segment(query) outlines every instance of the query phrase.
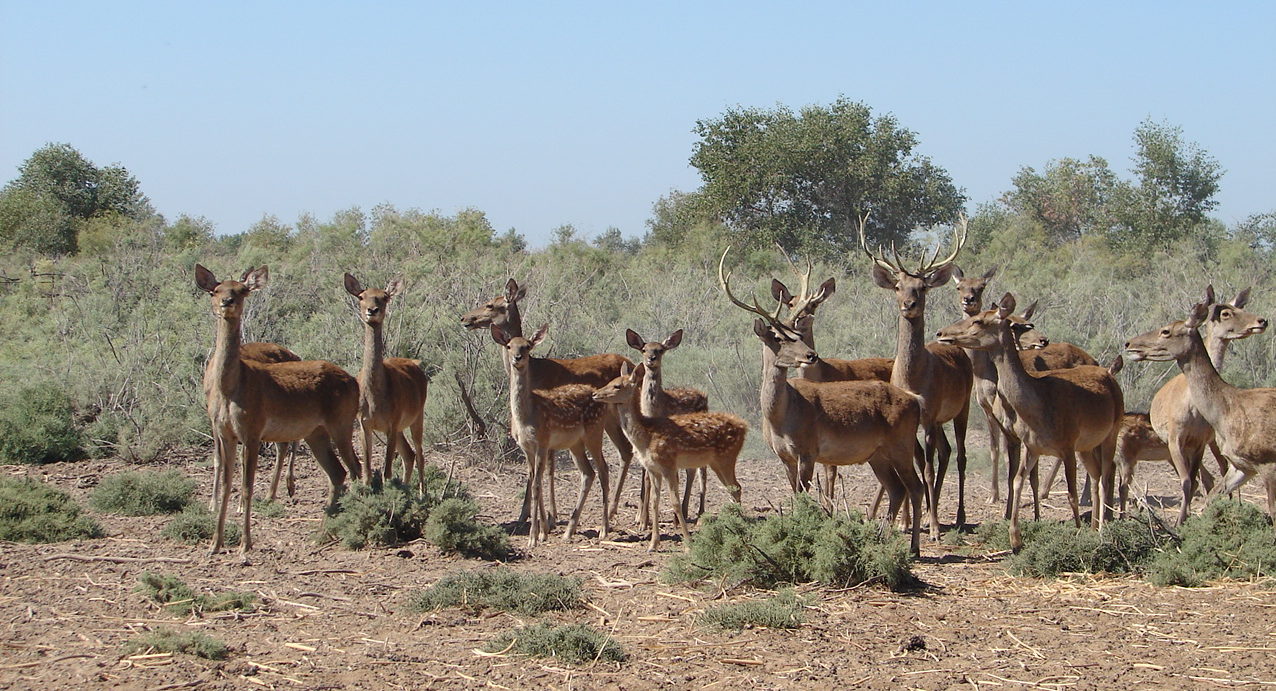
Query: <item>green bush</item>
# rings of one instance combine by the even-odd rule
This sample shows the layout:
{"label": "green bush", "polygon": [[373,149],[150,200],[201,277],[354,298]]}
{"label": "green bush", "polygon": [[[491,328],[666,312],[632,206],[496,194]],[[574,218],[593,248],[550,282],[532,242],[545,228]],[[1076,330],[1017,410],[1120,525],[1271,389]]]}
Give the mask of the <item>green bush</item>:
{"label": "green bush", "polygon": [[286,515],[286,509],[283,504],[277,501],[266,499],[253,499],[253,515],[268,518],[277,518]]}
{"label": "green bush", "polygon": [[189,504],[196,487],[196,482],[176,470],[157,472],[140,470],[118,473],[104,478],[91,495],[90,504],[97,511],[128,516],[138,516],[180,512]]}
{"label": "green bush", "polygon": [[1148,580],[1161,585],[1199,586],[1208,581],[1224,578],[1246,579],[1276,575],[1276,537],[1271,520],[1256,506],[1239,500],[1218,499],[1210,503],[1200,515],[1190,517],[1179,529],[1181,543],[1165,550],[1151,565],[1148,571]]}
{"label": "green bush", "polygon": [[432,509],[424,529],[424,538],[447,553],[457,553],[466,557],[505,561],[513,553],[508,534],[498,526],[481,524],[477,519],[478,506],[473,500],[453,497],[444,500]]}
{"label": "green bush", "polygon": [[665,571],[665,579],[675,582],[713,578],[737,585],[746,584],[767,588],[783,583],[794,584],[815,581],[844,587],[877,579],[895,588],[911,579],[908,540],[892,529],[883,534],[876,523],[865,522],[858,514],[850,517],[827,514],[808,494],[795,495],[792,510],[786,514],[757,519],[745,518],[739,505],[729,503],[716,515],[708,517],[693,536],[689,553],[675,556]]}
{"label": "green bush", "polygon": [[[202,505],[190,504],[185,510],[178,514],[164,526],[160,533],[162,537],[191,545],[198,545],[211,540],[215,530],[216,516]],[[226,546],[237,546],[241,538],[241,530],[237,522],[229,519],[225,522],[223,539]]]}
{"label": "green bush", "polygon": [[180,580],[173,576],[144,572],[139,578],[139,584],[136,590],[162,606],[166,611],[178,615],[186,615],[197,613],[236,610],[246,612],[255,610],[257,598],[255,594],[243,592],[229,592],[215,595],[196,593]]}
{"label": "green bush", "polygon": [[789,629],[798,628],[805,619],[804,611],[808,603],[805,599],[799,598],[793,588],[785,588],[773,596],[766,599],[725,605],[709,608],[696,619],[699,624],[726,630],[737,630],[754,627],[762,627],[778,629]]}
{"label": "green bush", "polygon": [[534,615],[549,611],[575,609],[582,606],[581,579],[538,573],[519,573],[504,567],[492,569],[459,572],[448,575],[432,587],[414,594],[410,599],[410,606],[417,611],[432,611],[447,607],[464,607],[472,610],[491,609]]}
{"label": "green bush", "polygon": [[574,664],[583,664],[597,661],[624,662],[627,657],[623,650],[612,638],[589,627],[575,624],[557,625],[545,621],[531,626],[508,632],[495,639],[484,648],[488,652],[499,652],[506,651],[536,657],[550,657]]}
{"label": "green bush", "polygon": [[169,629],[160,629],[131,640],[125,646],[126,654],[176,653],[187,654],[213,660],[222,660],[228,658],[229,650],[223,642],[199,632],[180,632]]}
{"label": "green bush", "polygon": [[[1172,538],[1168,532],[1145,516],[1137,515],[1131,518],[1110,521],[1098,532],[1086,526],[1077,529],[1071,522],[1033,521],[1021,523],[1025,546],[1006,560],[1007,567],[1013,574],[1034,577],[1055,577],[1067,573],[1142,573]],[[1008,550],[1008,522],[983,524],[976,532],[976,540],[982,542],[987,549]]]}
{"label": "green bush", "polygon": [[0,540],[30,543],[49,543],[77,539],[102,537],[104,533],[99,524],[90,517],[81,515],[82,508],[65,493],[42,482],[24,478],[0,477]]}
{"label": "green bush", "polygon": [[60,388],[51,383],[19,388],[6,387],[0,396],[0,462],[36,464],[78,460],[85,457],[84,440],[74,424],[74,411],[70,397]]}

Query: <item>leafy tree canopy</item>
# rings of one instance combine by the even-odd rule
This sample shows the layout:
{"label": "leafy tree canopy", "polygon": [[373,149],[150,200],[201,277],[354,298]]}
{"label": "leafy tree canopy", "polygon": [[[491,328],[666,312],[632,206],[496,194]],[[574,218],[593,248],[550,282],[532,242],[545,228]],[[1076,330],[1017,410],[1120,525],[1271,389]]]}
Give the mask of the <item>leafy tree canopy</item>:
{"label": "leafy tree canopy", "polygon": [[913,228],[954,221],[965,200],[945,171],[917,152],[918,138],[889,115],[874,116],[868,106],[841,98],[828,106],[807,106],[796,114],[782,105],[774,109],[734,108],[717,118],[698,121],[694,130],[700,137],[689,162],[699,170],[705,183],[699,194],[707,213],[722,219],[754,246],[777,242],[789,250],[803,249],[819,253],[842,252],[858,247],[858,217],[870,211],[867,232],[874,242],[904,242]]}

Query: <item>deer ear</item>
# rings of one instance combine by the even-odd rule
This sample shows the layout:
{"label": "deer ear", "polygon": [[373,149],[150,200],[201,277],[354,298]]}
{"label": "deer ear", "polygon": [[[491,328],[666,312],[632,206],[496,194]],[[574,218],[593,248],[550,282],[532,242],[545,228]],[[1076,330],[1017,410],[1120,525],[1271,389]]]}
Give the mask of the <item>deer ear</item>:
{"label": "deer ear", "polygon": [[994,266],[984,273],[983,277],[986,281],[992,279],[995,275],[999,267]]}
{"label": "deer ear", "polygon": [[959,266],[953,265],[952,281],[956,283],[964,279],[964,273]]}
{"label": "deer ear", "polygon": [[249,272],[243,282],[250,291],[255,291],[263,288],[267,285],[269,277],[269,272],[267,264],[262,266]]}
{"label": "deer ear", "polygon": [[1035,312],[1038,306],[1038,302],[1039,301],[1035,300],[1026,308],[1021,316],[1026,321],[1031,319]]}
{"label": "deer ear", "polygon": [[360,296],[363,291],[361,284],[354,276],[349,273],[344,273],[344,286],[348,293],[357,298]]}
{"label": "deer ear", "polygon": [[791,305],[792,295],[785,285],[777,279],[773,278],[771,284],[771,294],[776,301],[785,305]]}
{"label": "deer ear", "polygon": [[874,282],[879,287],[890,290],[895,290],[897,287],[897,281],[893,272],[875,263],[871,270],[871,275]]}
{"label": "deer ear", "polygon": [[1194,329],[1200,326],[1205,320],[1208,314],[1208,305],[1204,302],[1194,305],[1185,324],[1189,329]]}
{"label": "deer ear", "polygon": [[822,302],[835,293],[836,289],[836,279],[831,277],[821,284],[817,291],[816,296],[812,298],[812,302],[818,304]]}
{"label": "deer ear", "polygon": [[645,363],[640,362],[634,369],[630,377],[630,381],[637,381],[644,378],[646,372]]}
{"label": "deer ear", "polygon": [[1204,302],[1207,304],[1211,304],[1216,302],[1216,298],[1214,289],[1211,283],[1206,287],[1205,298]]}
{"label": "deer ear", "polygon": [[1016,301],[1014,297],[1011,293],[1006,293],[998,303],[998,317],[1003,320],[1007,319],[1014,311],[1016,305]]}
{"label": "deer ear", "polygon": [[671,350],[679,346],[683,337],[683,329],[678,329],[669,336],[662,344],[666,350]]}
{"label": "deer ear", "polygon": [[926,277],[925,281],[928,287],[934,288],[948,282],[953,275],[955,265],[950,263],[941,266],[933,271]]}
{"label": "deer ear", "polygon": [[404,283],[402,277],[396,277],[387,284],[385,291],[391,299],[392,298],[401,294],[404,289]]}
{"label": "deer ear", "polygon": [[195,281],[198,287],[206,292],[211,293],[217,288],[218,282],[213,273],[206,268],[199,264],[195,264]]}
{"label": "deer ear", "polygon": [[753,324],[755,336],[756,335],[765,342],[775,341],[775,338],[767,324],[761,319],[755,318]]}
{"label": "deer ear", "polygon": [[529,341],[533,347],[538,344],[543,340],[547,333],[548,329],[548,323],[540,325],[541,326]]}
{"label": "deer ear", "polygon": [[1250,296],[1251,287],[1247,287],[1239,292],[1230,304],[1237,308],[1243,308],[1248,301]]}
{"label": "deer ear", "polygon": [[632,370],[631,364],[627,361],[621,363],[620,376],[623,377],[627,377]]}
{"label": "deer ear", "polygon": [[639,351],[643,350],[645,342],[638,333],[631,329],[626,329],[626,340],[628,345],[632,348]]}
{"label": "deer ear", "polygon": [[526,296],[526,287],[520,287],[514,278],[510,278],[507,282],[506,287],[506,299],[510,302],[516,302]]}
{"label": "deer ear", "polygon": [[499,326],[493,323],[490,327],[490,331],[493,341],[502,346],[507,346],[510,340],[510,336]]}

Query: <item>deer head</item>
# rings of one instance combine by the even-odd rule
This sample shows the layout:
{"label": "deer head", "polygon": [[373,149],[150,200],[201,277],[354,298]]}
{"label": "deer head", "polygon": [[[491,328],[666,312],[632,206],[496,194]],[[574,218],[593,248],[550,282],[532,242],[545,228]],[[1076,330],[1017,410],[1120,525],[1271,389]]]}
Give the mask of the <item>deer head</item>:
{"label": "deer head", "polygon": [[656,370],[660,368],[663,355],[667,352],[677,347],[681,342],[683,335],[683,329],[677,330],[662,342],[646,342],[638,333],[631,329],[626,329],[626,336],[627,342],[630,347],[642,353],[642,362],[648,369]]}
{"label": "deer head", "polygon": [[1207,286],[1206,300],[1209,305],[1207,319],[1211,324],[1211,335],[1222,340],[1236,340],[1264,332],[1268,324],[1267,320],[1243,309],[1249,300],[1250,288],[1243,289],[1230,303],[1214,301],[1214,292],[1212,286]]}
{"label": "deer head", "polygon": [[198,264],[195,267],[195,279],[198,287],[210,294],[212,301],[212,310],[215,315],[227,320],[237,320],[242,316],[243,301],[251,292],[265,287],[269,277],[268,267],[264,265],[255,269],[250,269],[244,273],[240,281],[229,279],[219,282],[211,271]]}
{"label": "deer head", "polygon": [[990,350],[997,346],[1003,326],[1011,317],[1015,306],[1015,297],[1007,292],[995,308],[982,311],[941,329],[937,334],[937,340],[941,343],[953,345],[974,350]]}
{"label": "deer head", "polygon": [[805,271],[799,271],[796,265],[783,247],[776,244],[779,248],[798,280],[799,291],[796,295],[790,292],[787,286],[777,279],[772,278],[771,289],[773,299],[790,309],[789,323],[793,324],[803,316],[812,315],[822,303],[836,291],[835,278],[829,278],[818,287],[814,293],[809,291],[810,279],[813,266],[808,258]]}
{"label": "deer head", "polygon": [[344,284],[346,291],[356,298],[358,302],[358,314],[361,320],[370,325],[378,325],[383,322],[390,300],[401,293],[403,289],[403,282],[401,278],[395,278],[389,282],[384,290],[379,290],[374,288],[364,289],[356,278],[347,272],[344,276]]}
{"label": "deer head", "polygon": [[1200,337],[1197,330],[1209,315],[1210,305],[1204,302],[1195,304],[1186,320],[1173,322],[1159,329],[1143,334],[1132,339],[1125,344],[1125,350],[1134,361],[1166,361],[1183,359],[1193,350],[1194,342],[1200,343]]}
{"label": "deer head", "polygon": [[880,246],[876,254],[868,247],[865,230],[867,219],[867,214],[860,219],[859,230],[862,249],[873,260],[872,279],[880,287],[894,291],[901,315],[907,319],[921,319],[924,315],[926,294],[929,289],[949,281],[955,267],[953,263],[967,240],[967,221],[963,215],[954,227],[954,244],[952,252],[942,260],[938,258],[940,250],[939,246],[928,261],[924,254],[916,268],[910,269],[905,267],[896,247],[892,244],[891,253],[893,260],[888,258]]}
{"label": "deer head", "polygon": [[531,350],[543,340],[547,332],[548,325],[544,323],[530,339],[519,336],[510,337],[499,325],[491,325],[490,329],[493,340],[506,349],[509,363],[515,370],[524,370],[530,361]]}
{"label": "deer head", "polygon": [[620,375],[602,387],[596,390],[592,395],[595,401],[614,404],[623,403],[632,399],[645,373],[643,363],[639,363],[636,368],[631,368],[627,362],[621,365]]}
{"label": "deer head", "polygon": [[965,277],[962,269],[954,264],[952,275],[952,279],[957,289],[960,305],[964,313],[971,316],[982,310],[983,300],[983,293],[991,279],[995,276],[997,268],[993,267],[980,277]]}
{"label": "deer head", "polygon": [[804,343],[801,338],[801,327],[809,326],[810,314],[798,319],[796,325],[791,327],[783,323],[779,318],[779,313],[785,307],[784,303],[779,303],[773,313],[762,308],[754,296],[751,304],[743,302],[734,296],[729,285],[730,272],[725,271],[725,260],[731,248],[729,246],[724,252],[719,264],[719,281],[720,287],[732,303],[743,310],[759,316],[754,322],[754,332],[775,357],[775,366],[783,368],[791,368],[815,363],[818,359],[814,349]]}
{"label": "deer head", "polygon": [[512,305],[525,297],[526,293],[526,287],[520,287],[515,279],[511,278],[507,281],[505,294],[494,297],[478,307],[462,315],[460,319],[463,326],[471,330],[489,327],[495,325],[505,326],[509,309]]}

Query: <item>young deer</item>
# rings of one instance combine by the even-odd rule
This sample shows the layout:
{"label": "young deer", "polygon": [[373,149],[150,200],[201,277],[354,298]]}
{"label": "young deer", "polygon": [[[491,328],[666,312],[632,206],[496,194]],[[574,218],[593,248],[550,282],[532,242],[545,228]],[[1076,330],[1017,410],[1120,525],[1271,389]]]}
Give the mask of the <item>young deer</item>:
{"label": "young deer", "polygon": [[[1203,471],[1202,462],[1206,446],[1210,446],[1219,462],[1220,472],[1227,472],[1224,456],[1215,443],[1216,430],[1195,404],[1193,393],[1186,376],[1181,374],[1169,380],[1153,397],[1149,411],[1152,428],[1168,445],[1171,459],[1180,479],[1181,490],[1178,520],[1181,524],[1189,515],[1191,500],[1195,492],[1198,471]],[[1206,315],[1202,323],[1205,328],[1203,343],[1214,369],[1221,369],[1230,342],[1265,332],[1267,320],[1244,309],[1249,297],[1249,289],[1242,290],[1231,302],[1216,301],[1212,285],[1206,288]]]}
{"label": "young deer", "polygon": [[640,363],[632,372],[625,365],[621,375],[593,394],[593,399],[616,406],[623,429],[649,478],[649,496],[652,531],[648,551],[657,551],[660,542],[659,509],[662,480],[669,486],[677,522],[684,536],[683,549],[689,549],[690,538],[684,507],[679,501],[678,471],[710,467],[736,503],[740,502],[741,492],[735,473],[736,462],[747,432],[747,425],[740,417],[726,413],[702,411],[668,415],[648,415],[641,411],[638,386],[647,387],[652,374],[644,371],[646,363]]}
{"label": "young deer", "polygon": [[1214,305],[1203,302],[1194,306],[1186,321],[1177,321],[1134,338],[1125,344],[1125,349],[1135,361],[1176,361],[1183,373],[1193,407],[1214,430],[1214,439],[1230,468],[1221,482],[1216,485],[1211,495],[1232,493],[1253,475],[1262,472],[1265,478],[1268,515],[1276,518],[1276,473],[1272,472],[1276,457],[1276,388],[1241,389],[1230,385],[1221,378],[1198,330],[1210,317]]}
{"label": "young deer", "polygon": [[[707,394],[699,390],[684,388],[668,390],[663,387],[662,363],[663,357],[668,351],[678,347],[682,341],[683,330],[679,329],[661,342],[648,342],[632,329],[626,329],[626,338],[628,345],[641,353],[640,363],[645,365],[644,374],[640,375],[640,411],[646,417],[656,417],[695,412],[704,412],[708,410]],[[683,515],[687,514],[694,481],[694,468],[687,470],[687,483],[681,499]],[[702,465],[700,469],[701,487],[697,516],[704,514],[707,479],[707,468]],[[645,527],[648,521],[647,511],[648,501],[643,498],[640,513],[640,524]],[[648,489],[645,471],[641,492],[643,497]],[[618,483],[623,483],[627,468],[623,468]],[[633,436],[627,434],[631,441]]]}
{"label": "young deer", "polygon": [[243,444],[242,479],[243,533],[239,552],[244,555],[251,547],[251,501],[260,442],[290,442],[304,437],[330,481],[329,506],[335,506],[347,473],[333,456],[331,444],[335,445],[350,473],[358,478],[359,467],[352,443],[353,424],[358,408],[358,382],[338,366],[325,361],[252,362],[241,358],[241,319],[245,298],[268,283],[268,269],[264,266],[249,272],[242,281],[228,280],[219,282],[204,266],[196,265],[196,284],[210,294],[213,312],[217,319],[216,347],[205,373],[206,405],[218,456],[226,461],[221,464],[223,490],[211,550],[215,554],[222,546],[236,444]]}
{"label": "young deer", "polygon": [[[536,359],[531,357],[531,350],[544,339],[547,329],[545,324],[530,339],[509,335],[499,326],[491,326],[492,339],[505,349],[510,388],[511,433],[525,454],[529,465],[530,515],[528,545],[532,546],[548,537],[549,526],[545,515],[541,480],[544,474],[550,471],[553,450],[569,448],[581,477],[578,499],[564,537],[568,541],[575,534],[581,513],[597,473],[601,485],[603,513],[602,538],[609,535],[608,497],[609,491],[608,468],[602,454],[603,414],[606,407],[592,398],[595,387],[581,384],[567,384],[545,389],[535,388],[531,374]],[[586,457],[587,449],[594,462]]]}
{"label": "young deer", "polygon": [[884,252],[874,253],[868,246],[865,231],[866,216],[859,224],[861,247],[873,262],[872,279],[877,286],[894,292],[899,312],[897,344],[891,378],[891,384],[921,396],[922,402],[922,425],[925,435],[925,482],[929,500],[933,506],[938,503],[951,449],[942,429],[944,423],[952,420],[957,448],[958,491],[957,526],[965,525],[964,493],[966,461],[965,439],[973,381],[972,364],[962,349],[941,342],[926,344],[925,339],[925,307],[928,290],[949,281],[954,269],[953,263],[966,241],[966,223],[964,216],[954,229],[954,246],[950,255],[937,262],[939,249],[930,260],[923,259],[915,269],[906,269],[897,251],[893,261],[887,259]]}
{"label": "young deer", "polygon": [[[396,452],[401,451],[404,458],[403,483],[410,485],[415,464],[421,489],[425,490],[423,434],[423,415],[427,397],[429,381],[418,360],[406,358],[385,358],[383,324],[391,300],[403,291],[402,279],[396,278],[389,282],[384,290],[363,287],[355,277],[348,273],[344,275],[344,287],[357,301],[357,316],[365,324],[363,361],[358,377],[360,390],[359,403],[359,417],[364,447],[364,476],[372,477],[373,432],[378,431],[387,435],[383,477],[391,477]],[[411,429],[413,445],[409,445],[403,429]]]}
{"label": "young deer", "polygon": [[[816,352],[802,341],[799,333],[779,321],[778,312],[770,314],[754,301],[751,306],[733,296],[724,266],[729,247],[719,263],[719,286],[734,305],[763,318],[754,320],[754,333],[762,343],[762,374],[760,392],[763,437],[784,465],[793,492],[808,491],[816,463],[828,465],[847,465],[867,462],[890,498],[886,522],[892,521],[906,498],[911,504],[912,551],[919,554],[921,503],[924,489],[913,465],[921,406],[917,396],[888,383],[876,380],[864,381],[816,382],[786,377],[789,369],[816,362]],[[931,536],[938,539],[938,521],[934,504],[930,505]],[[833,487],[824,487],[824,502],[831,505]]]}
{"label": "young deer", "polygon": [[[547,389],[569,384],[582,384],[595,388],[603,386],[619,375],[622,364],[632,364],[628,359],[616,354],[602,354],[575,358],[534,358],[529,366],[532,389]],[[498,325],[509,337],[524,337],[519,302],[526,297],[526,288],[511,278],[507,281],[505,294],[497,296],[461,316],[461,324],[468,330],[483,329]],[[618,419],[613,411],[605,406],[604,430],[615,446],[621,458],[621,475],[622,481],[632,458],[631,446],[620,428]],[[552,521],[556,515],[552,464],[548,473],[549,515]],[[530,485],[526,491],[519,522],[526,520],[531,494]],[[618,482],[609,508],[614,513],[618,504],[621,488]]]}
{"label": "young deer", "polygon": [[1092,524],[1099,528],[1110,509],[1113,478],[1113,455],[1124,409],[1122,392],[1112,375],[1104,368],[1091,366],[1029,374],[1016,352],[1009,319],[1015,308],[1015,298],[1007,292],[996,308],[978,313],[939,331],[939,341],[956,346],[990,351],[997,371],[999,399],[1014,412],[1009,428],[1024,445],[1024,459],[1015,476],[1011,492],[1010,540],[1012,548],[1017,550],[1023,545],[1018,516],[1024,481],[1043,453],[1064,458],[1071,506],[1075,522],[1080,522],[1076,493],[1075,454],[1081,453],[1088,472],[1094,480],[1094,490]]}

